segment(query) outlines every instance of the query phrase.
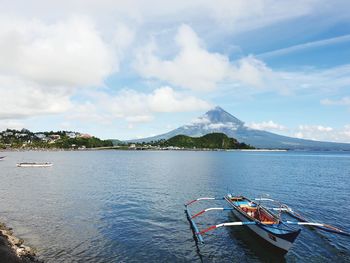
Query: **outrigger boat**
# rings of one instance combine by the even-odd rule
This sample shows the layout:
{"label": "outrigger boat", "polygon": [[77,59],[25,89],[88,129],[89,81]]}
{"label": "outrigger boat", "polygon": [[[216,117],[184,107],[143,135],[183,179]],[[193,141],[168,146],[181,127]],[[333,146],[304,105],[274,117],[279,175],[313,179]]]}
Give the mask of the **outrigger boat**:
{"label": "outrigger boat", "polygon": [[39,162],[24,162],[22,163],[17,163],[17,167],[50,167],[54,164],[47,162],[43,162],[45,163]]}
{"label": "outrigger boat", "polygon": [[[310,222],[299,214],[286,205],[272,199],[266,198],[261,198],[249,199],[243,196],[235,196],[228,194],[222,198],[204,197],[193,200],[185,204],[185,211],[190,222],[196,238],[200,243],[204,243],[203,234],[215,229],[223,227],[246,226],[263,239],[283,253],[287,253],[302,230],[292,226],[294,225],[302,225],[317,228],[321,230],[346,236],[350,236],[350,233],[329,225],[321,223],[316,223]],[[211,226],[203,230],[200,230],[194,220],[194,219],[207,212],[212,210],[231,211],[241,221],[223,223]],[[229,206],[228,208],[218,207],[207,208],[193,215],[192,216],[188,207],[196,202],[203,200],[226,200]],[[282,213],[286,213],[299,221],[294,221],[282,220]],[[279,205],[276,207],[267,207],[260,202],[268,202]]]}

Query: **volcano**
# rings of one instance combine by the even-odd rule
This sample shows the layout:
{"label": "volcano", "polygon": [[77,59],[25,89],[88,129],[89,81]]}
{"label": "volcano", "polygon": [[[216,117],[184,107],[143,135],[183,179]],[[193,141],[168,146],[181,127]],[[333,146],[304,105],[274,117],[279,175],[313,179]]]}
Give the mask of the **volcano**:
{"label": "volcano", "polygon": [[350,144],[346,143],[323,142],[319,141],[301,139],[280,135],[266,131],[253,129],[246,126],[245,123],[218,106],[217,106],[196,119],[190,123],[182,126],[167,133],[142,139],[132,140],[134,142],[147,142],[170,138],[177,135],[185,135],[193,137],[197,137],[214,132],[223,133],[230,137],[237,139],[239,142],[243,142],[258,148],[275,149],[307,150],[343,150],[350,151]]}

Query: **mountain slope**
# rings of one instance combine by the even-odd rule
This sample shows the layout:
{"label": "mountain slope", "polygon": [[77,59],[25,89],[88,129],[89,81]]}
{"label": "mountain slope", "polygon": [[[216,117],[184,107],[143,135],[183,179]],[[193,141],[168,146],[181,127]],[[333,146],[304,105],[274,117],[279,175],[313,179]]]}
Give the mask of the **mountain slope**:
{"label": "mountain slope", "polygon": [[209,133],[223,133],[238,140],[240,142],[246,143],[258,148],[285,149],[316,150],[350,150],[350,144],[344,143],[323,142],[317,141],[294,138],[280,135],[265,131],[252,129],[244,125],[244,122],[238,119],[218,106],[195,120],[191,123],[180,127],[167,133],[152,137],[142,139],[132,140],[134,142],[145,142],[156,141],[162,139],[168,139],[177,135],[185,135],[193,137],[199,137]]}

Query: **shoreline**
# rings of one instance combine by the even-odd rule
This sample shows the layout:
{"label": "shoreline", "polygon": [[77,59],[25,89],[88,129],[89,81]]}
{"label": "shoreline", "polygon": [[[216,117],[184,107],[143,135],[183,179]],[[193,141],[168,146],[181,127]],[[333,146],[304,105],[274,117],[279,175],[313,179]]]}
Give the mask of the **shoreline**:
{"label": "shoreline", "polygon": [[201,151],[205,152],[210,151],[233,152],[332,152],[349,153],[350,151],[344,150],[323,150],[317,149],[319,150],[291,149],[210,149],[202,148],[204,149],[196,148],[198,149],[188,148],[140,148],[124,148],[116,146],[111,147],[101,147],[81,149],[71,149],[55,148],[47,149],[49,148],[33,149],[29,148],[21,149],[0,149],[0,153],[13,152],[31,152],[29,151],[38,152],[77,152],[98,151],[105,150],[128,151],[196,151],[200,152]]}
{"label": "shoreline", "polygon": [[93,151],[106,150],[129,151],[228,151],[226,152],[235,151],[258,152],[285,152],[291,150],[285,149],[221,149],[199,148],[148,148],[144,147],[134,148],[126,148],[115,146],[111,147],[101,147],[81,149],[75,149],[53,148],[49,149],[47,148],[33,149],[29,148],[15,149],[0,149],[0,152],[26,152],[30,151],[39,152],[76,152]]}
{"label": "shoreline", "polygon": [[0,256],[1,262],[12,263],[32,263],[30,262],[39,263],[43,263],[43,261],[39,260],[35,251],[35,249],[23,244],[24,240],[16,237],[13,232],[12,228],[6,226],[4,223],[0,222]]}
{"label": "shoreline", "polygon": [[253,152],[286,152],[291,150],[283,149],[230,149],[226,151],[238,151]]}

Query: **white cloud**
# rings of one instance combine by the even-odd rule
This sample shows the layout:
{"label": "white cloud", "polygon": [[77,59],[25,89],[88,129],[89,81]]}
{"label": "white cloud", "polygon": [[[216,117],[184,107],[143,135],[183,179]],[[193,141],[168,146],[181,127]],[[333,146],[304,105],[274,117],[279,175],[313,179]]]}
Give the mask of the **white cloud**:
{"label": "white cloud", "polygon": [[339,36],[337,37],[319,40],[305,43],[292,46],[285,48],[280,49],[267,52],[257,55],[260,58],[267,58],[284,55],[294,52],[302,51],[302,50],[315,48],[320,47],[337,44],[339,43],[350,42],[350,35],[342,35],[344,36]]}
{"label": "white cloud", "polygon": [[113,35],[113,39],[112,43],[113,47],[114,48],[119,60],[126,56],[125,51],[133,42],[135,38],[135,32],[122,23],[118,23],[115,30]]}
{"label": "white cloud", "polygon": [[148,101],[150,108],[153,112],[185,112],[199,110],[206,110],[210,108],[211,104],[203,100],[197,98],[193,96],[186,96],[180,93],[175,92],[172,88],[168,87],[163,87],[155,90],[152,94],[148,96]]}
{"label": "white cloud", "polygon": [[149,122],[153,120],[154,118],[153,116],[149,115],[139,115],[135,116],[129,116],[125,118],[127,120],[125,121],[132,122],[139,122],[137,123],[144,122]]}
{"label": "white cloud", "polygon": [[15,119],[29,117],[36,115],[51,114],[60,113],[71,109],[70,92],[63,88],[59,87],[46,89],[43,87],[39,86],[35,83],[18,79],[13,77],[0,76],[0,119]]}
{"label": "white cloud", "polygon": [[[235,91],[240,90],[241,92],[245,92],[253,94],[265,92],[269,91],[285,95],[308,93],[326,94],[331,91],[338,91],[342,89],[346,89],[350,84],[350,64],[343,65],[326,69],[303,69],[299,71],[290,71],[272,70],[271,68],[267,67],[265,63],[252,56],[248,56],[238,61],[238,66],[236,71],[233,71],[234,76],[233,80],[236,80]],[[320,103],[327,104],[333,103],[329,100],[325,100]],[[342,103],[348,102],[346,98]]]}
{"label": "white cloud", "polygon": [[298,129],[301,131],[308,132],[312,132],[316,131],[323,132],[329,132],[334,130],[332,129],[334,128],[325,126],[319,125],[299,125]]}
{"label": "white cloud", "polygon": [[250,128],[259,130],[276,131],[287,131],[288,129],[286,126],[276,123],[271,120],[267,121],[266,121],[259,123],[252,122],[252,123],[246,125]]}
{"label": "white cloud", "polygon": [[273,132],[287,136],[303,139],[306,139],[319,141],[342,142],[346,142],[350,143],[350,125],[346,125],[340,128],[334,128],[329,126],[321,125],[309,125],[305,124],[294,127],[289,127],[282,125],[271,120],[266,122],[256,123],[253,122],[246,125],[252,129],[263,130]]}
{"label": "white cloud", "polygon": [[288,85],[296,85],[295,90],[306,89],[311,89],[319,91],[317,92],[328,91],[334,91],[345,88],[348,88],[350,84],[350,64],[346,64],[339,66],[335,67],[326,69],[314,69],[302,71],[300,72],[282,73],[284,76],[286,81],[294,81]]}
{"label": "white cloud", "polygon": [[136,0],[122,1],[124,0],[102,0],[98,1],[86,0],[65,0],[57,1],[33,0],[29,2],[25,1],[14,1],[2,2],[2,10],[6,10],[9,13],[20,13],[31,16],[42,17],[53,17],[53,11],[55,16],[64,16],[65,14],[80,13],[87,14],[93,17],[107,18],[114,17],[121,17],[140,23],[154,24],[158,22],[172,24],[177,24],[181,21],[192,21],[197,24],[204,25],[209,29],[213,30],[218,29],[237,32],[266,26],[275,23],[306,15],[316,11],[327,11],[336,9],[339,13],[344,10],[328,5],[326,0],[296,0],[292,1],[262,0],[253,0],[249,1],[241,0],[219,0],[215,1],[207,0],[196,0],[188,1],[184,0],[172,1],[148,0],[146,4],[142,1]]}
{"label": "white cloud", "polygon": [[350,143],[350,125],[346,125],[341,128],[336,129],[332,127],[320,125],[299,125],[299,126],[293,135],[294,136],[298,138],[315,140],[322,141],[345,142],[346,142]]}
{"label": "white cloud", "polygon": [[350,97],[344,97],[338,100],[326,99],[321,100],[321,104],[324,105],[350,105]]}
{"label": "white cloud", "polygon": [[189,124],[184,126],[185,129],[187,129],[191,127],[200,127],[201,129],[210,130],[218,130],[224,128],[228,129],[235,130],[238,128],[238,124],[233,122],[218,122],[212,123],[210,119],[209,119],[207,115],[205,115],[192,120],[193,121]]}
{"label": "white cloud", "polygon": [[74,17],[51,24],[44,23],[38,20],[25,20],[16,18],[2,17],[0,20],[0,54],[1,58],[0,67],[0,72],[5,72],[12,75],[17,75],[40,84],[54,86],[84,86],[101,85],[105,77],[115,70],[117,65],[113,51],[109,45],[105,43],[91,21],[85,17]]}
{"label": "white cloud", "polygon": [[201,40],[189,25],[182,25],[178,29],[175,40],[180,49],[178,53],[172,58],[163,59],[154,54],[160,49],[153,42],[145,48],[141,48],[136,54],[135,68],[143,77],[167,82],[173,85],[198,91],[212,91],[219,87],[225,87],[237,91],[249,93],[258,93],[270,91],[285,95],[311,91],[325,92],[344,88],[350,86],[350,64],[327,69],[305,69],[298,71],[291,71],[273,70],[267,66],[264,62],[251,55],[242,58],[236,61],[230,61],[228,57],[218,53],[213,53],[206,50]]}
{"label": "white cloud", "polygon": [[[264,62],[252,56],[248,56],[236,62],[236,70],[232,71],[233,76],[232,81],[236,81],[234,90],[237,91],[253,94],[265,92],[273,92],[284,95],[308,93],[326,94],[331,91],[338,91],[342,89],[346,89],[350,84],[350,64],[343,65],[326,69],[313,69],[315,68],[304,69],[297,71],[289,71],[273,70],[267,66]],[[323,100],[323,104],[332,103],[330,100]],[[347,103],[346,97],[342,103]]]}
{"label": "white cloud", "polygon": [[274,77],[274,73],[271,69],[267,67],[265,63],[259,60],[252,56],[248,56],[239,60],[237,63],[236,68],[233,69],[231,74],[233,79],[241,82],[242,84],[257,88],[266,88],[266,84],[271,81]]}
{"label": "white cloud", "polygon": [[180,48],[179,52],[172,60],[163,60],[154,55],[155,50],[155,46],[151,45],[146,48],[138,52],[135,67],[142,76],[148,78],[156,78],[173,84],[178,86],[187,87],[196,90],[213,90],[218,82],[220,82],[228,76],[230,68],[230,64],[228,58],[218,53],[210,53],[201,46],[201,41],[191,27],[184,25],[179,27],[175,40]]}
{"label": "white cloud", "polygon": [[72,109],[72,103],[71,98],[83,88],[103,85],[104,79],[118,69],[119,59],[123,50],[132,42],[133,36],[132,32],[122,25],[116,26],[114,38],[109,44],[103,39],[92,21],[86,17],[76,16],[49,23],[34,19],[24,19],[16,17],[0,16],[0,119],[7,118],[22,118],[39,115],[61,113]]}
{"label": "white cloud", "polygon": [[175,92],[172,88],[168,87],[162,87],[155,90],[151,94],[142,93],[134,91],[123,91],[118,95],[111,98],[114,105],[113,109],[117,112],[123,112],[123,114],[130,112],[131,114],[136,113],[137,117],[143,112],[183,112],[199,110],[204,110],[209,108],[212,106],[207,102],[192,96],[187,96],[180,93]]}
{"label": "white cloud", "polygon": [[293,1],[281,1],[259,0],[244,1],[244,0],[233,1],[229,0],[223,0],[213,1],[207,0],[205,6],[209,10],[210,14],[218,24],[222,26],[238,32],[246,30],[250,30],[262,27],[285,20],[308,14],[313,11],[314,6],[317,4],[320,9],[322,8],[322,1],[305,1],[301,0]]}
{"label": "white cloud", "polygon": [[66,115],[66,119],[71,120],[77,120],[81,122],[94,123],[98,123],[104,125],[111,125],[113,121],[113,119],[111,115],[101,109],[96,103],[89,101],[84,101],[86,102],[74,105],[74,110],[72,107],[72,111],[67,114]]}
{"label": "white cloud", "polygon": [[13,129],[20,130],[25,127],[23,123],[18,121],[10,120],[0,120],[0,131],[2,131],[8,129]]}
{"label": "white cloud", "polygon": [[150,93],[145,93],[132,90],[122,90],[115,95],[111,95],[100,92],[96,92],[92,93],[91,98],[95,100],[94,103],[99,106],[95,109],[91,109],[93,112],[100,111],[99,116],[104,114],[110,118],[122,118],[129,122],[148,122],[153,120],[155,112],[156,113],[187,112],[201,110],[208,110],[212,105],[204,100],[182,93],[176,92],[171,88],[166,86],[156,89]]}
{"label": "white cloud", "polygon": [[196,125],[209,124],[210,122],[210,121],[207,117],[203,116],[199,117],[191,121],[193,122],[189,123],[192,125]]}
{"label": "white cloud", "polygon": [[230,122],[222,123],[218,122],[220,123],[212,123],[208,125],[205,126],[205,129],[220,129],[225,128],[235,130],[237,129],[237,124]]}
{"label": "white cloud", "polygon": [[340,135],[339,141],[345,141],[350,143],[350,123],[349,125],[345,125],[343,129],[340,131],[339,132],[339,137]]}
{"label": "white cloud", "polygon": [[178,29],[175,40],[181,50],[171,59],[165,59],[163,60],[155,55],[156,47],[154,42],[145,48],[142,48],[137,54],[135,65],[136,70],[145,78],[153,78],[170,83],[174,85],[198,91],[212,91],[219,85],[225,81],[236,83],[246,87],[266,90],[267,89],[273,89],[276,85],[274,82],[281,78],[280,74],[274,72],[263,62],[250,55],[234,62],[230,62],[229,58],[219,53],[211,53],[204,48],[202,41],[192,29],[187,25],[181,25]]}
{"label": "white cloud", "polygon": [[[152,45],[138,52],[136,67],[144,78],[157,79],[169,83],[176,87],[183,87],[198,91],[212,91],[216,88],[221,88],[215,96],[244,96],[244,92],[255,93],[270,91],[286,94],[309,90],[318,93],[350,87],[350,65],[345,65],[331,69],[312,69],[293,71],[272,70],[261,60],[253,56],[248,56],[236,61],[230,61],[229,57],[220,53],[229,42],[234,41],[236,33],[283,22],[294,23],[291,19],[310,14],[315,15],[333,13],[332,20],[326,25],[333,25],[349,8],[339,8],[340,4],[331,6],[327,1],[303,0],[290,1],[256,0],[249,2],[242,0],[217,0],[169,1],[151,0],[145,4],[138,0],[122,1],[101,0],[97,2],[88,0],[64,0],[57,2],[40,0],[20,1],[2,2],[0,13],[0,119],[21,118],[39,115],[67,112],[70,116],[83,120],[109,124],[117,118],[123,118],[129,122],[151,121],[155,112],[167,112],[205,110],[209,103],[193,96],[177,92],[173,89],[160,88],[151,92],[127,90],[115,93],[115,88],[107,87],[104,81],[114,73],[124,69],[120,61],[128,61],[135,56],[134,50],[127,47],[136,43],[143,47],[149,36],[157,37],[158,46]],[[81,90],[93,86],[105,86],[91,102],[78,104],[82,99]],[[179,27],[173,39],[178,46],[177,53],[167,45],[161,45],[172,41],[167,38],[182,23],[187,23],[192,26],[183,25]],[[324,100],[323,104],[339,104],[344,105],[349,102],[346,96],[338,101],[329,99]],[[141,81],[140,77],[128,72],[128,77],[122,79],[123,85],[130,79]],[[345,40],[342,38],[320,43],[312,43],[313,47]],[[311,47],[307,44],[296,48]],[[130,69],[128,63],[125,68]]]}

